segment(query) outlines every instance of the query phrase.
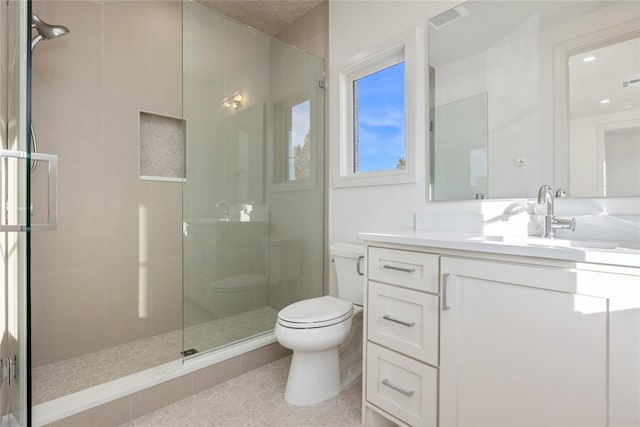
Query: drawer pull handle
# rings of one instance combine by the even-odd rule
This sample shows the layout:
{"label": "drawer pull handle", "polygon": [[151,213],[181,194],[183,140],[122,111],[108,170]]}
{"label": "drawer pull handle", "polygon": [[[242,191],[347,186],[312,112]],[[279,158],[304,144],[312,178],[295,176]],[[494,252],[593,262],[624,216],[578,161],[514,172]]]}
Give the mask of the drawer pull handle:
{"label": "drawer pull handle", "polygon": [[445,311],[450,309],[450,307],[447,303],[447,284],[448,278],[450,275],[450,273],[444,273],[442,276],[442,310]]}
{"label": "drawer pull handle", "polygon": [[412,268],[408,268],[398,267],[386,264],[381,268],[386,269],[397,271],[408,273],[414,273],[416,269]]}
{"label": "drawer pull handle", "polygon": [[410,397],[414,394],[414,391],[407,391],[400,388],[390,383],[391,382],[387,379],[382,380],[382,384],[392,389],[393,390],[402,394],[405,396]]}
{"label": "drawer pull handle", "polygon": [[359,276],[364,276],[364,274],[361,270],[360,265],[361,265],[361,261],[364,260],[364,256],[359,256],[357,259],[356,269]]}
{"label": "drawer pull handle", "polygon": [[415,326],[415,322],[407,322],[393,318],[389,315],[385,315],[381,318],[407,327],[411,327]]}

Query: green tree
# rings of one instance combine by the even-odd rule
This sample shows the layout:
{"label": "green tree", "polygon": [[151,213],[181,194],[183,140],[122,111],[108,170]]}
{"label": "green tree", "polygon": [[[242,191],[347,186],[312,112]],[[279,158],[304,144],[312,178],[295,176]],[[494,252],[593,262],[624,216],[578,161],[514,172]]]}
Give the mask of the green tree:
{"label": "green tree", "polygon": [[296,180],[307,180],[311,179],[311,146],[310,133],[307,133],[305,137],[304,142],[302,146],[298,145],[294,147],[295,166],[296,172]]}

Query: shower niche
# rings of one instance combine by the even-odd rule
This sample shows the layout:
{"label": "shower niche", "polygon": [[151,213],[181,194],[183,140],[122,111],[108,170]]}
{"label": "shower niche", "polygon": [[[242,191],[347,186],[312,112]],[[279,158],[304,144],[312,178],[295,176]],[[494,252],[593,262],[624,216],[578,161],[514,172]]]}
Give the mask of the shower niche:
{"label": "shower niche", "polygon": [[139,111],[139,158],[140,178],[144,180],[176,181],[181,182],[185,179],[185,121],[182,119],[163,115]]}

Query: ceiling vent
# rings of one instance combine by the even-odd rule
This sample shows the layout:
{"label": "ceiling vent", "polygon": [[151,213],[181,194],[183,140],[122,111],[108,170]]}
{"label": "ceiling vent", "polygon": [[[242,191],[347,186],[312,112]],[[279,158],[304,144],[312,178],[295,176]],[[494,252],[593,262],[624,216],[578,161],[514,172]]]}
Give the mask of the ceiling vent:
{"label": "ceiling vent", "polygon": [[460,5],[460,6],[450,9],[434,17],[429,20],[429,25],[436,30],[441,28],[461,18],[469,15],[469,11],[464,6]]}
{"label": "ceiling vent", "polygon": [[635,79],[627,81],[623,81],[622,83],[622,87],[625,88],[629,87],[632,85],[640,84],[640,78],[636,78],[638,79]]}

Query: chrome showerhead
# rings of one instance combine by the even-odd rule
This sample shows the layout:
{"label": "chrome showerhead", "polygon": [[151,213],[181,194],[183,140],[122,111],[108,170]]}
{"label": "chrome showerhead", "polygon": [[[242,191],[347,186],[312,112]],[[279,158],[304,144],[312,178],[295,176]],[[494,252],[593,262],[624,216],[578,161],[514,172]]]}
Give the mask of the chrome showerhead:
{"label": "chrome showerhead", "polygon": [[38,35],[33,39],[31,48],[32,50],[40,41],[44,40],[48,40],[60,37],[70,33],[70,31],[67,27],[59,25],[51,25],[40,19],[36,14],[32,14],[32,27],[37,31]]}

